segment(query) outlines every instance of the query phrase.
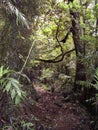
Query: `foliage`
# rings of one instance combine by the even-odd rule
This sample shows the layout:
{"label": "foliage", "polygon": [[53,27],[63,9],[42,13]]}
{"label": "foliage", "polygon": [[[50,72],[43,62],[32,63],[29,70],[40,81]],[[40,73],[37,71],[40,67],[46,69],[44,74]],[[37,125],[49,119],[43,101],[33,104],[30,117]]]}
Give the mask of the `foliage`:
{"label": "foliage", "polygon": [[1,5],[2,8],[3,6],[7,13],[8,13],[12,15],[16,15],[16,21],[18,25],[19,21],[21,23],[27,27],[29,30],[29,26],[27,20],[24,15],[25,14],[23,14],[18,10],[19,9],[15,7],[10,1],[5,1],[7,2],[3,2]]}
{"label": "foliage", "polygon": [[10,125],[11,126],[7,125],[9,126],[5,126],[1,129],[4,130],[13,130],[11,129],[17,130],[21,130],[19,129],[24,130],[36,130],[34,128],[34,124],[30,122],[27,122],[23,120],[21,120],[18,125],[18,123],[16,124],[17,123],[14,124],[13,122],[12,126]]}
{"label": "foliage", "polygon": [[94,84],[90,84],[97,90],[98,90],[98,68],[96,68],[94,78]]}
{"label": "foliage", "polygon": [[34,127],[33,129],[34,125],[34,124],[30,122],[21,121],[21,127],[24,129],[30,130],[34,130]]}
{"label": "foliage", "polygon": [[0,68],[0,85],[3,92],[5,92],[10,95],[12,100],[13,100],[16,105],[19,104],[20,101],[24,99],[25,95],[25,93],[26,92],[22,91],[21,86],[22,86],[17,79],[13,78],[12,75],[16,75],[14,74],[16,73],[8,68],[4,68],[2,65]]}
{"label": "foliage", "polygon": [[[74,78],[77,85],[82,87],[78,88],[81,90],[86,87],[93,87],[98,91],[98,71],[95,64],[98,63],[98,58],[97,54],[98,48],[98,6],[97,2],[95,5],[95,0],[88,0],[87,2],[84,0],[74,0],[73,2],[69,0],[68,1],[64,0],[47,0],[49,1],[43,0],[7,0],[6,2],[0,3],[0,55],[0,64],[10,67],[8,68],[0,67],[0,81],[1,89],[3,93],[7,93],[8,98],[11,97],[15,104],[18,104],[25,97],[25,93],[22,89],[22,86],[18,80],[14,78],[15,72],[10,69],[16,70],[20,70],[26,66],[31,69],[33,74],[30,74],[31,78],[35,80],[40,77],[40,81],[44,81],[44,88],[47,88],[48,85],[55,87],[62,86],[62,80],[63,82],[63,87],[67,87],[66,81],[71,77],[73,83]],[[29,55],[29,48],[35,40],[35,43],[31,50]],[[24,121],[24,127],[29,127],[30,123],[26,124]],[[94,84],[92,83],[92,79],[94,80]],[[26,63],[24,67],[21,66]],[[94,76],[94,70],[96,71]]]}
{"label": "foliage", "polygon": [[52,69],[51,71],[50,68],[45,68],[47,69],[43,69],[41,77],[41,79],[47,78],[51,78],[52,77],[54,73]]}

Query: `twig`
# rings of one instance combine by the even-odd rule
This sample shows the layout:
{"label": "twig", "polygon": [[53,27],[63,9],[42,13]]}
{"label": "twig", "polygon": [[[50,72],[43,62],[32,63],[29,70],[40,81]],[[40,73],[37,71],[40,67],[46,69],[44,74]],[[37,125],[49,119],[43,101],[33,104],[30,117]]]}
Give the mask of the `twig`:
{"label": "twig", "polygon": [[30,48],[26,59],[21,70],[20,69],[20,74],[18,78],[18,80],[19,80],[22,73],[27,63],[30,56],[32,50],[34,46],[36,40],[34,41],[33,42]]}
{"label": "twig", "polygon": [[[56,34],[56,38],[57,42],[59,45],[60,49],[63,55],[63,51],[62,44],[61,46],[59,39],[58,41],[58,36],[59,28],[60,24],[57,26]],[[60,19],[59,18],[59,23],[60,23]]]}

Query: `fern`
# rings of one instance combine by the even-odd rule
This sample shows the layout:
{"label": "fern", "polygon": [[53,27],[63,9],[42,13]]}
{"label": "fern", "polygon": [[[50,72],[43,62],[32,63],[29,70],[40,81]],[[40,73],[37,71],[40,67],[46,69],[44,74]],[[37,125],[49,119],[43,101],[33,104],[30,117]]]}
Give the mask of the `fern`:
{"label": "fern", "polygon": [[18,105],[20,101],[23,100],[26,95],[25,93],[21,88],[22,85],[21,85],[17,79],[11,77],[12,74],[14,73],[16,73],[8,68],[5,69],[2,65],[0,68],[0,83],[2,91],[8,93],[9,94],[11,98],[17,106],[17,103]]}
{"label": "fern", "polygon": [[78,80],[76,83],[84,87],[85,86],[86,87],[90,87],[91,85],[92,84],[88,81],[84,81]]}
{"label": "fern", "polygon": [[93,84],[94,83],[90,84],[97,90],[98,90],[98,66],[95,71],[94,80],[95,83]]}
{"label": "fern", "polygon": [[84,81],[78,80],[76,83],[82,86],[89,87],[93,86],[95,88],[98,90],[98,68],[96,68],[95,73],[93,77],[93,79],[94,83],[93,83],[90,81]]}
{"label": "fern", "polygon": [[27,29],[29,29],[29,25],[27,19],[26,19],[24,14],[19,11],[19,9],[18,9],[8,0],[3,2],[2,3],[2,7],[8,11],[6,12],[16,16],[16,21],[17,25],[19,22],[23,25],[27,27]]}

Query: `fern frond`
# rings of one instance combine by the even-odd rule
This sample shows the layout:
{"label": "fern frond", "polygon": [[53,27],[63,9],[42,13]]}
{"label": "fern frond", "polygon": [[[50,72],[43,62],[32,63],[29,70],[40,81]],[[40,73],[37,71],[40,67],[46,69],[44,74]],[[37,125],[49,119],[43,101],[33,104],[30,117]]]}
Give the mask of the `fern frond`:
{"label": "fern frond", "polygon": [[18,25],[19,21],[21,24],[27,27],[27,29],[29,29],[29,25],[27,20],[24,14],[19,11],[19,9],[17,9],[13,4],[12,5],[10,1],[7,1],[1,5],[7,10],[7,12],[16,16],[16,21]]}
{"label": "fern frond", "polygon": [[78,84],[84,87],[90,87],[91,85],[92,84],[88,81],[82,81],[80,80],[76,82]]}

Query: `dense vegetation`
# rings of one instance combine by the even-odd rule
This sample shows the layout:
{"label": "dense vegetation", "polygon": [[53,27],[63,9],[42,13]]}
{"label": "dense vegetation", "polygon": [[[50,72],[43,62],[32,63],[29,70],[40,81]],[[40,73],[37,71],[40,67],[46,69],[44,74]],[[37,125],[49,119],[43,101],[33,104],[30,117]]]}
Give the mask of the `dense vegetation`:
{"label": "dense vegetation", "polygon": [[[59,94],[64,98],[64,102],[78,103],[82,107],[86,107],[87,112],[97,120],[90,121],[96,125],[93,125],[93,129],[98,129],[97,123],[98,121],[98,56],[98,0],[5,0],[1,0],[0,3],[0,96],[0,129],[5,130],[34,130],[33,123],[29,122],[25,122],[23,119],[19,118],[19,122],[17,122],[18,117],[19,113],[18,111],[24,103],[27,109],[32,101],[34,103],[40,99],[39,92],[38,94],[34,86],[39,86],[47,92]],[[36,130],[42,130],[37,128],[36,128]],[[15,127],[15,121],[17,125]]]}

